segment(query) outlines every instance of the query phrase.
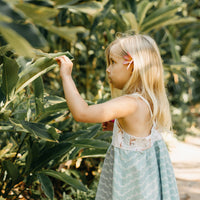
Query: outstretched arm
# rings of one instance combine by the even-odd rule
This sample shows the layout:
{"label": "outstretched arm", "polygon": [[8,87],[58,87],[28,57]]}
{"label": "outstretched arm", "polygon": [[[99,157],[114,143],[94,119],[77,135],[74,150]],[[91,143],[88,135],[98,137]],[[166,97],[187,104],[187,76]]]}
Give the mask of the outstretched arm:
{"label": "outstretched arm", "polygon": [[137,108],[137,102],[133,100],[134,99],[127,96],[125,96],[119,97],[106,102],[105,103],[88,106],[88,105],[84,100],[79,93],[71,76],[72,68],[73,68],[73,64],[70,60],[70,59],[65,56],[63,56],[56,58],[56,59],[60,66],[60,75],[62,79],[63,86],[65,97],[66,100],[69,108],[75,120],[80,122],[95,123],[99,123],[115,119],[116,118],[121,118],[126,116],[134,112]]}

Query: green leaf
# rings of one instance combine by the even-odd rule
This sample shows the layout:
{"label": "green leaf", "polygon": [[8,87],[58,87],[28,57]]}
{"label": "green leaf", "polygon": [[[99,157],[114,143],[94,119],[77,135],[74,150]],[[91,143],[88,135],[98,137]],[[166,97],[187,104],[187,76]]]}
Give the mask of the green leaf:
{"label": "green leaf", "polygon": [[153,12],[147,17],[145,19],[143,25],[147,25],[156,21],[160,20],[160,18],[162,18],[166,16],[172,16],[177,12],[180,7],[180,5],[174,5],[170,6],[166,6],[161,8],[159,8]]}
{"label": "green leaf", "polygon": [[26,40],[21,36],[13,30],[2,25],[0,25],[0,31],[2,35],[5,39],[15,51],[17,54],[22,56],[29,57],[34,57],[35,55],[33,47],[31,46],[27,40]]}
{"label": "green leaf", "polygon": [[[44,140],[52,142],[56,142],[59,136],[54,127],[50,126],[46,124],[36,123],[24,121],[21,121],[21,123],[23,127],[24,128],[30,133],[37,138],[39,137],[40,138]],[[50,133],[50,132],[54,131],[54,134]]]}
{"label": "green leaf", "polygon": [[9,17],[5,15],[4,16],[1,12],[0,14],[0,21],[7,22],[7,23],[11,23],[13,20]]}
{"label": "green leaf", "polygon": [[96,28],[98,24],[102,22],[103,20],[107,18],[108,14],[109,14],[111,9],[113,6],[111,1],[108,1],[104,6],[104,8],[100,13],[95,16],[94,20],[90,29],[90,34],[93,34],[91,33],[96,32]]}
{"label": "green leaf", "polygon": [[87,128],[89,129],[87,130],[90,130],[89,134],[88,132],[88,137],[86,138],[92,138],[96,136],[97,132],[101,129],[102,125],[103,124],[96,124]]}
{"label": "green leaf", "polygon": [[47,124],[37,123],[36,123],[25,121],[13,119],[10,119],[10,122],[17,128],[21,131],[23,132],[32,134],[33,137],[40,138],[46,141],[53,142],[57,142],[59,135],[54,127]]}
{"label": "green leaf", "polygon": [[[53,147],[47,148],[38,155],[34,160],[30,161],[29,160],[30,166],[29,170],[32,171],[42,170],[40,169],[44,167],[51,161],[56,159],[60,157],[60,158],[64,155],[68,153],[71,149],[72,145],[70,143],[66,142],[61,142],[63,143],[55,143]],[[35,152],[31,151],[30,151],[29,155],[30,157],[34,157]]]}
{"label": "green leaf", "polygon": [[98,12],[100,12],[103,8],[102,3],[94,1],[89,1],[91,2],[79,3],[75,5],[63,4],[65,5],[58,5],[57,8],[67,8],[76,10],[80,12],[86,13],[88,15],[94,15]]}
{"label": "green leaf", "polygon": [[[13,144],[12,143],[8,143],[4,148],[0,150],[0,160],[5,157],[8,152],[10,151],[13,146]],[[2,126],[0,126],[0,130],[2,130]]]}
{"label": "green leaf", "polygon": [[89,132],[88,131],[84,131],[86,132],[82,134],[80,132],[80,137],[79,135],[78,139],[94,138],[97,134],[97,133],[100,129],[101,128],[101,124],[96,124],[92,126],[91,126],[88,128]]}
{"label": "green leaf", "polygon": [[81,26],[73,27],[64,26],[60,27],[52,26],[53,25],[49,26],[46,26],[47,29],[52,32],[58,35],[66,40],[70,42],[75,41],[76,41],[77,37],[76,33],[82,32],[87,33],[88,31],[87,29]]}
{"label": "green leaf", "polygon": [[44,86],[43,82],[42,77],[37,78],[34,82],[33,80],[33,84],[32,82],[33,86],[35,98],[38,98],[43,99],[44,93]]}
{"label": "green leaf", "polygon": [[80,27],[69,27],[65,26],[61,27],[54,26],[52,21],[49,20],[49,19],[57,16],[59,12],[59,10],[54,8],[50,8],[42,6],[38,6],[28,3],[24,3],[24,2],[16,5],[16,7],[22,11],[26,16],[30,18],[33,22],[34,23],[41,26],[49,31],[54,33],[65,39],[70,42],[75,41],[77,38],[76,34],[79,32],[85,32],[88,30],[83,27],[79,26]]}
{"label": "green leaf", "polygon": [[139,26],[137,20],[135,16],[132,12],[130,12],[126,13],[122,14],[122,15],[128,23],[128,24],[131,28],[133,30],[137,33],[139,33]]}
{"label": "green leaf", "polygon": [[8,174],[8,177],[11,178],[12,182],[13,185],[18,182],[19,176],[19,171],[16,165],[14,165],[11,161],[7,160],[6,160],[2,162],[4,169],[5,170],[6,170]]}
{"label": "green leaf", "polygon": [[54,23],[49,20],[49,19],[57,16],[59,12],[57,9],[47,7],[43,6],[39,6],[29,3],[21,2],[19,2],[14,6],[21,11],[28,17],[36,24],[44,26],[43,25],[43,23],[50,24]]}
{"label": "green leaf", "polygon": [[79,181],[76,179],[72,178],[72,177],[67,175],[67,174],[51,170],[45,170],[40,173],[42,173],[55,178],[64,182],[65,183],[66,183],[77,189],[81,190],[85,192],[87,192],[87,188]]}
{"label": "green leaf", "polygon": [[38,122],[44,119],[52,114],[55,114],[59,112],[66,112],[68,108],[66,101],[60,103],[58,103],[50,106],[44,109],[44,110],[41,114],[37,120],[37,122]]}
{"label": "green leaf", "polygon": [[92,157],[96,158],[97,157],[105,157],[107,150],[108,149],[87,149],[82,152],[80,157],[83,158]]}
{"label": "green leaf", "polygon": [[46,174],[39,173],[38,176],[38,178],[41,184],[42,189],[47,197],[52,200],[53,200],[54,196],[53,184],[52,183],[48,176],[44,175]]}
{"label": "green leaf", "polygon": [[170,25],[185,23],[191,23],[196,22],[196,19],[192,17],[190,17],[180,18],[179,16],[175,15],[174,15],[170,17],[168,16],[164,16],[161,18],[158,19],[160,20],[155,21],[147,26],[142,26],[142,30],[140,31],[147,32],[148,32],[154,29],[160,28],[165,26]]}
{"label": "green leaf", "polygon": [[170,22],[170,25],[177,24],[192,23],[198,22],[197,21],[197,19],[193,17],[181,17],[183,18],[178,18],[173,20],[173,21]]}
{"label": "green leaf", "polygon": [[148,0],[142,0],[144,1],[140,1],[140,2],[137,6],[137,12],[138,10],[137,14],[139,23],[140,26],[142,24],[148,11],[154,4],[153,2],[149,2]]}
{"label": "green leaf", "polygon": [[89,133],[84,130],[78,130],[80,131],[72,132],[65,132],[67,133],[63,132],[63,134],[61,136],[60,140],[63,141],[67,141],[73,143],[73,142],[76,138],[80,138],[80,135],[84,134],[85,136],[85,133]]}
{"label": "green leaf", "polygon": [[19,67],[15,60],[4,56],[3,59],[3,71],[2,82],[1,89],[5,96],[8,101],[12,95],[15,88],[16,84],[18,80],[18,71]]}
{"label": "green leaf", "polygon": [[27,142],[28,145],[27,146],[28,155],[26,157],[25,172],[26,174],[30,174],[30,172],[32,173],[33,166],[36,162],[40,156],[40,147],[39,143],[30,141],[29,139]]}
{"label": "green leaf", "polygon": [[19,75],[19,79],[16,86],[16,93],[17,93],[40,76],[45,73],[57,66],[57,64],[56,60],[52,59],[58,56],[65,55],[69,57],[70,58],[72,57],[70,53],[68,52],[60,52],[58,53],[45,54],[40,53],[44,56],[46,56],[47,57],[42,57],[37,59],[34,63],[28,65]]}
{"label": "green leaf", "polygon": [[39,58],[35,63],[28,66],[19,74],[19,80],[16,87],[16,93],[17,93],[23,89],[25,87],[36,79],[43,74],[44,74],[54,68],[56,65],[55,66],[56,61],[50,58]]}
{"label": "green leaf", "polygon": [[123,31],[127,29],[127,27],[124,21],[121,16],[117,13],[115,9],[111,9],[111,13],[114,18],[115,19],[117,24],[119,25],[121,30],[123,30]]}
{"label": "green leaf", "polygon": [[0,56],[6,56],[6,55],[8,51],[12,51],[13,49],[9,46],[11,45],[3,45],[5,46],[1,46],[0,49]]}
{"label": "green leaf", "polygon": [[200,8],[195,8],[197,9],[192,10],[191,15],[199,18],[200,16]]}
{"label": "green leaf", "polygon": [[165,31],[169,39],[169,41],[171,52],[173,58],[176,62],[180,62],[180,55],[176,48],[176,42],[172,35],[170,33],[166,28]]}
{"label": "green leaf", "polygon": [[148,32],[156,27],[160,27],[163,26],[163,22],[169,24],[169,21],[172,21],[172,18],[177,16],[175,15],[178,10],[180,6],[178,5],[174,5],[172,6],[168,6],[160,8],[153,12],[147,17],[146,17],[141,26],[141,32]]}
{"label": "green leaf", "polygon": [[0,13],[5,16],[10,18],[10,20],[6,20],[3,24],[8,28],[12,29],[13,30],[28,41],[31,45],[32,47],[37,48],[45,47],[45,48],[48,52],[47,42],[44,37],[34,23],[30,23],[30,20],[26,20],[26,19],[23,14],[18,10],[16,10],[15,6],[19,1],[14,2],[14,0],[3,0],[5,1],[0,1]]}
{"label": "green leaf", "polygon": [[44,98],[43,100],[44,92],[44,86],[43,82],[42,77],[37,78],[35,81],[32,82],[34,92],[35,100],[36,112],[36,116],[41,115],[44,111]]}
{"label": "green leaf", "polygon": [[110,144],[104,141],[92,139],[76,139],[78,140],[74,140],[73,143],[74,146],[80,147],[91,148],[89,147],[99,148],[101,149],[108,148]]}
{"label": "green leaf", "polygon": [[78,3],[80,0],[55,0],[55,4],[58,5],[69,4],[69,5]]}

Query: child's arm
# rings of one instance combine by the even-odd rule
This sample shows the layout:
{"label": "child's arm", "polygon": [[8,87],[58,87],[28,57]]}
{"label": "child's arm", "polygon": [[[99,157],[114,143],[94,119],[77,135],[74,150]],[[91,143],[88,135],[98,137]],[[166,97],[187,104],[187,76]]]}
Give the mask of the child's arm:
{"label": "child's arm", "polygon": [[137,102],[132,100],[134,99],[127,96],[124,96],[113,99],[104,103],[95,105],[88,106],[88,105],[83,99],[80,95],[71,76],[72,68],[73,68],[73,64],[70,60],[70,59],[65,56],[63,56],[56,58],[56,59],[60,66],[60,75],[62,79],[63,86],[65,97],[66,100],[69,108],[73,116],[76,121],[92,123],[99,123],[111,120],[117,118],[121,118],[131,114],[132,113],[137,109]]}

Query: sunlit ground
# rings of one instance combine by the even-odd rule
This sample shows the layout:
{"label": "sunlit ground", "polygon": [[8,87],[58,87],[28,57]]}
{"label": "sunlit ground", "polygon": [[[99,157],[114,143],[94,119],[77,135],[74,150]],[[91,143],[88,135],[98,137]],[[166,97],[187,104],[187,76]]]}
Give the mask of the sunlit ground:
{"label": "sunlit ground", "polygon": [[180,195],[181,200],[199,200],[200,198],[200,129],[196,129],[191,131],[196,133],[196,136],[186,136],[186,137],[184,142],[179,141],[174,138],[171,138],[171,142],[169,144],[170,151],[170,155],[173,165]]}

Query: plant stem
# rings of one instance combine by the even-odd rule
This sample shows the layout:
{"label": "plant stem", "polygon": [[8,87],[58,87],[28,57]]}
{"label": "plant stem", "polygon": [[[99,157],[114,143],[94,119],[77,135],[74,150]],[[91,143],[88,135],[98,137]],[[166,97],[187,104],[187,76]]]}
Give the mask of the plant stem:
{"label": "plant stem", "polygon": [[15,161],[17,157],[17,156],[21,149],[28,134],[26,132],[26,134],[23,139],[19,146],[19,147],[14,158],[13,159],[13,163],[15,163]]}
{"label": "plant stem", "polygon": [[2,169],[2,171],[0,177],[1,184],[0,187],[0,197],[2,195],[2,191],[4,184],[3,178],[4,176],[5,170]]}

